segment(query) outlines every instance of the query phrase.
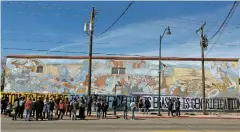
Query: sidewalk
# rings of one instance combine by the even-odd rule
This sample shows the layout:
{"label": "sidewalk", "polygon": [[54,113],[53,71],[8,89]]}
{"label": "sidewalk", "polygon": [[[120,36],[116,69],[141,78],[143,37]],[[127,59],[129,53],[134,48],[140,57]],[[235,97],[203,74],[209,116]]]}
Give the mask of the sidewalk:
{"label": "sidewalk", "polygon": [[[165,112],[161,112],[162,116],[157,116],[155,112],[154,114],[150,112],[149,114],[145,114],[138,112],[136,112],[135,115],[136,118],[142,118],[149,119],[147,118],[151,119],[150,118],[154,119],[159,118],[187,118],[204,119],[239,119],[240,121],[240,113],[238,113],[234,115],[199,115],[201,114],[195,115],[182,115],[185,113],[180,113],[183,114],[179,117],[169,117],[167,113]],[[120,116],[118,117],[123,118],[123,112],[117,112],[117,116]],[[131,118],[131,112],[128,112],[128,117]],[[112,113],[114,112],[112,112],[108,114],[112,114],[107,116],[113,116]],[[95,116],[95,113],[94,112],[91,114]]]}
{"label": "sidewalk", "polygon": [[[185,119],[189,118],[196,119],[233,119],[240,120],[240,113],[238,113],[230,115],[218,114],[220,115],[202,115],[198,113],[199,114],[193,115],[183,115],[186,113],[180,113],[183,114],[179,117],[169,117],[166,112],[161,112],[162,116],[157,116],[156,113],[153,113],[149,112],[149,114],[145,114],[138,112],[135,113],[135,118],[142,119],[153,119],[170,118],[185,118]],[[117,116],[114,116],[112,111],[109,111],[107,115],[107,119],[114,119],[123,118],[123,112],[117,112]],[[91,116],[86,116],[86,119],[96,119],[96,112],[92,112]],[[64,119],[70,119],[69,115],[67,116],[64,115]],[[131,113],[129,110],[128,115],[129,120],[131,117]],[[1,114],[1,118],[5,118],[8,116],[2,115]],[[77,113],[78,115],[78,112]],[[55,113],[54,114],[55,116]],[[25,117],[25,114],[24,115]]]}

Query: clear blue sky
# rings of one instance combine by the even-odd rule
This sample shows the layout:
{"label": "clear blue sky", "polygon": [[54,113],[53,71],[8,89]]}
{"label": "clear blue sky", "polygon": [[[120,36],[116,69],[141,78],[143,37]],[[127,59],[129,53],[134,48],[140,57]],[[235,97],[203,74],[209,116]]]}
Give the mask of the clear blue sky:
{"label": "clear blue sky", "polygon": [[[233,2],[176,2],[145,2],[135,1],[127,12],[112,29],[101,37],[94,37],[94,41],[93,52],[128,54],[157,55],[159,36],[168,25],[170,25],[173,33],[171,36],[165,36],[163,43],[173,43],[168,45],[163,45],[163,56],[181,56],[186,57],[193,56],[200,57],[199,35],[194,31],[205,21],[207,22],[206,31],[209,37],[212,36],[226,16]],[[98,12],[95,30],[96,35],[100,33],[110,26],[125,9],[131,1],[111,2],[82,2],[77,2],[2,2],[2,48],[6,47],[11,48],[44,49],[54,49],[66,51],[79,51],[88,52],[88,37],[83,31],[83,23],[89,19],[92,6],[94,6]],[[225,30],[226,31],[217,42],[218,44],[229,43],[235,45],[239,44],[239,37],[233,37],[240,35],[240,19],[235,15],[240,13],[239,7]],[[210,52],[209,57],[240,57],[240,46],[217,46]],[[40,54],[63,55],[81,55],[83,54],[56,53],[49,53],[29,51],[6,50],[2,50],[2,55],[15,54]],[[69,45],[68,42],[77,42]]]}

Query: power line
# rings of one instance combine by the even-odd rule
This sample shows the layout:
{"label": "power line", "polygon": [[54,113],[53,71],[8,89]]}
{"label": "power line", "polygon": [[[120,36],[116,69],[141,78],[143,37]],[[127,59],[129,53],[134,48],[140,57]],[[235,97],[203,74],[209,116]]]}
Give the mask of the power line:
{"label": "power line", "polygon": [[[62,10],[63,9],[70,10],[69,6],[70,7],[73,7],[73,5],[65,5],[64,3],[64,7],[66,8],[61,8],[57,7],[60,5],[56,4],[52,4],[46,3],[48,4],[42,3],[37,3],[33,5],[31,5],[21,6],[25,4],[30,4],[26,2],[6,2],[4,3],[9,3],[7,4],[3,4],[3,7],[9,7],[13,6],[27,8],[33,8],[48,9],[50,7],[54,7],[54,9]],[[43,14],[36,12],[27,13],[25,12],[16,12],[20,14],[31,15],[31,16],[34,15],[38,16],[36,15],[42,16]],[[181,18],[174,18],[176,19],[185,20],[198,22],[197,20],[193,19]],[[53,13],[52,15],[61,16],[62,14],[57,13]],[[72,15],[75,17],[79,17],[80,15],[78,14]],[[219,24],[219,22],[207,22],[210,23],[214,23]],[[217,6],[217,4],[212,4],[213,6]],[[21,5],[13,5],[15,4],[21,4],[23,4]],[[231,24],[234,25],[240,25],[240,24]],[[189,23],[187,22],[180,22],[183,23]],[[228,4],[223,5],[226,6],[228,6]],[[200,22],[201,22],[203,21],[198,21]],[[88,9],[83,9],[86,10]],[[12,3],[13,3],[15,3],[13,4]]]}
{"label": "power line", "polygon": [[120,19],[128,10],[131,6],[133,4],[134,0],[132,0],[125,10],[124,11],[112,24],[104,31],[100,34],[98,35],[94,35],[97,36],[101,36],[102,35],[112,28]]}
{"label": "power line", "polygon": [[[31,49],[17,48],[1,48],[4,50],[11,50],[26,51],[33,51],[44,52],[48,52],[63,53],[77,53],[88,54],[88,52],[82,52],[84,51],[78,52],[63,51],[55,50],[57,51],[51,51],[43,49],[38,50],[40,49]],[[122,54],[108,53],[104,53],[96,52],[92,54],[99,54],[108,55],[112,55],[127,56],[143,56],[141,55],[136,55]]]}
{"label": "power line", "polygon": [[[18,41],[29,42],[44,43],[53,43],[68,44],[80,43],[83,44],[88,44],[88,42],[83,42],[71,41],[67,42],[61,41],[51,41],[41,40],[37,40],[23,39],[24,40],[18,39],[1,39],[4,41]],[[110,44],[108,43],[97,43],[100,44]]]}
{"label": "power line", "polygon": [[237,7],[236,6],[238,2],[239,1],[235,1],[229,12],[227,16],[219,28],[215,33],[209,40],[212,40],[219,32],[223,27],[232,13],[233,9]]}
{"label": "power line", "polygon": [[[64,36],[79,36],[79,34],[71,33],[61,34],[63,33],[54,33],[50,32],[46,33],[36,32],[32,32],[16,31],[6,30],[2,30],[2,34],[7,33],[22,34],[38,35],[42,35],[57,36],[61,36],[59,35]],[[184,30],[188,31],[192,31],[195,29],[191,28],[185,28],[181,27],[171,26],[171,28],[176,29],[181,29],[181,31],[183,30],[184,32]],[[232,33],[236,34],[240,34],[240,33],[237,33],[229,31],[230,32],[226,32],[224,33],[232,34]],[[160,25],[159,23],[157,26],[165,26],[164,24]],[[238,27],[233,27],[236,28],[240,28],[240,26]]]}
{"label": "power line", "polygon": [[[69,51],[55,50],[40,49],[24,48],[20,48],[10,47],[12,48],[6,47],[1,48],[4,50],[10,50],[25,51],[33,51],[42,52],[46,52],[61,53],[68,53],[75,54],[79,53],[84,54],[88,54],[88,52],[82,51],[77,52],[73,51]],[[107,55],[111,55],[126,56],[142,56],[144,55],[135,54],[129,55],[131,54],[123,54],[111,53],[107,53],[95,52],[92,54],[100,55],[98,54]],[[183,51],[187,50],[191,50],[189,49],[182,49]],[[181,49],[177,49],[180,51],[181,51]],[[238,45],[239,46],[240,48],[240,45]]]}
{"label": "power line", "polygon": [[[217,42],[220,38],[224,31],[224,29],[227,27],[224,26],[223,28],[222,26],[223,29],[215,42],[214,44],[213,42],[213,44],[210,49],[210,51],[209,49],[205,55],[206,56],[211,52],[213,48],[216,44]],[[227,16],[230,18],[228,19],[229,21],[232,17],[239,3],[236,1],[235,1],[232,8],[231,8],[230,12],[231,12],[233,13],[229,13],[231,14]],[[227,22],[225,25],[226,25],[229,23]],[[220,26],[219,30],[221,28],[221,27]],[[216,31],[218,32],[221,30]],[[225,20],[224,22],[226,22]]]}
{"label": "power line", "polygon": [[[68,42],[60,41],[51,41],[41,40],[37,40],[21,39],[4,39],[4,38],[1,40],[6,41],[15,41],[20,42],[18,41],[27,42],[42,43],[53,43],[68,44],[72,44],[76,43],[85,44],[90,44],[87,42],[82,42],[72,41]],[[168,45],[166,44],[176,45],[183,44],[187,44],[194,43],[192,44],[198,43],[200,42],[195,41],[197,42],[191,41],[193,42],[185,42],[177,41],[175,42],[165,42],[162,44]],[[223,44],[218,44],[216,45],[229,46],[240,46],[240,45],[235,44],[231,43],[227,43]],[[97,42],[94,44],[98,45],[111,44],[108,42]],[[215,44],[213,43],[208,43],[211,44]],[[141,43],[144,44],[146,43]],[[141,44],[140,42],[139,44]]]}

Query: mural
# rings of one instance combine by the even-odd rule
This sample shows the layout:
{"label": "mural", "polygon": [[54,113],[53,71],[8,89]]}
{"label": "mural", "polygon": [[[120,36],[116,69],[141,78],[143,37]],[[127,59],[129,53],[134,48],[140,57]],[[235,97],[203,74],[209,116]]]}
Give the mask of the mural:
{"label": "mural", "polygon": [[[4,91],[7,92],[27,92],[50,93],[79,94],[85,94],[88,88],[88,60],[50,59],[20,59],[8,58],[6,64],[6,83]],[[158,93],[158,79],[159,75],[158,70],[158,61],[142,60],[93,60],[92,73],[92,93],[99,94],[110,94],[108,95],[119,94],[125,95],[134,94],[148,94],[153,95]],[[201,74],[201,62],[193,61],[163,61],[161,67],[161,95],[168,95],[188,97],[202,97]],[[206,62],[205,64],[206,74],[206,97],[234,97],[240,95],[238,83],[238,62]],[[123,74],[112,74],[112,68],[119,68]]]}

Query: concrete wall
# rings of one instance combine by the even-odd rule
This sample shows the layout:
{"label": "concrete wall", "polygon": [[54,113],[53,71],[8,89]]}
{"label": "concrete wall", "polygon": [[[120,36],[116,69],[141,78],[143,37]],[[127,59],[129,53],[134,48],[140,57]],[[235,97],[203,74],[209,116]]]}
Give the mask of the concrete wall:
{"label": "concrete wall", "polygon": [[[58,93],[81,94],[86,93],[88,80],[87,76],[88,72],[88,59],[32,59],[8,58],[6,64],[6,83],[4,91],[7,92],[28,92],[51,93]],[[93,60],[92,74],[92,93],[99,94],[115,94],[115,89],[114,91],[115,84],[119,83],[123,86],[117,88],[117,93],[126,95],[135,94],[149,94],[153,95],[158,93],[158,60]],[[162,95],[170,96],[193,97],[202,97],[201,87],[201,61],[162,61],[162,87],[161,91]],[[205,62],[206,76],[206,96],[210,98],[213,97],[236,97],[240,95],[238,81],[238,62],[228,62],[218,61],[216,62],[210,61]],[[125,74],[121,75],[112,75],[112,67],[121,67],[125,68]],[[43,66],[43,73],[36,73],[37,66]]]}

